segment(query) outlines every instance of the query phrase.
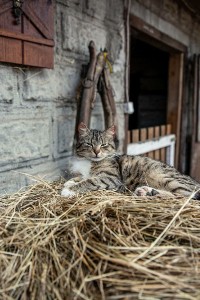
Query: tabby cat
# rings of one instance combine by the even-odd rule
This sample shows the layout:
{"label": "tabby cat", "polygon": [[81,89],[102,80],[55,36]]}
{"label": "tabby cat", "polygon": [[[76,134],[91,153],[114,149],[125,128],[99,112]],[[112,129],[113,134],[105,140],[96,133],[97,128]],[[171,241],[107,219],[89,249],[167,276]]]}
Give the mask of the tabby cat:
{"label": "tabby cat", "polygon": [[81,176],[72,179],[66,182],[60,195],[64,196],[71,197],[79,193],[84,193],[88,191],[103,190],[101,189],[112,190],[124,193],[130,191],[139,196],[161,194],[165,195],[180,194],[185,196],[189,196],[194,192],[193,199],[200,199],[200,184],[188,176],[180,174],[176,169],[159,161],[156,161],[148,157],[124,155],[117,155],[116,148],[117,141],[115,131],[115,125],[102,132],[97,130],[90,130],[84,123],[80,123],[78,128],[79,136],[76,148],[76,156],[72,161],[72,172],[81,174]]}

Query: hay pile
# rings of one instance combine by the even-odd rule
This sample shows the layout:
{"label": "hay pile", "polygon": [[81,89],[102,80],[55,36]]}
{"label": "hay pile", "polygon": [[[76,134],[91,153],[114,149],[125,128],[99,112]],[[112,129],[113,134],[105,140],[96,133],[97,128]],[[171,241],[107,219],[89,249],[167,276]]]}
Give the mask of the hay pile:
{"label": "hay pile", "polygon": [[182,198],[176,199],[144,198],[122,195],[112,192],[100,192],[92,193],[72,199],[61,198],[59,194],[63,183],[49,184],[45,182],[41,182],[25,191],[0,199],[0,299],[6,300],[17,299],[61,300],[72,299],[200,299],[200,202]]}

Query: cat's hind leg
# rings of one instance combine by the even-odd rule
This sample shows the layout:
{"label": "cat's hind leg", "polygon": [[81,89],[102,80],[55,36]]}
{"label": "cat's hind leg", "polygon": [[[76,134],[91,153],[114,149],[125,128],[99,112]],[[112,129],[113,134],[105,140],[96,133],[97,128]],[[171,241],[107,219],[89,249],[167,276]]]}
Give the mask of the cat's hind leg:
{"label": "cat's hind leg", "polygon": [[137,189],[133,192],[138,196],[153,196],[157,195],[164,196],[173,196],[173,194],[167,191],[156,189],[153,188],[149,186],[143,186],[136,188]]}

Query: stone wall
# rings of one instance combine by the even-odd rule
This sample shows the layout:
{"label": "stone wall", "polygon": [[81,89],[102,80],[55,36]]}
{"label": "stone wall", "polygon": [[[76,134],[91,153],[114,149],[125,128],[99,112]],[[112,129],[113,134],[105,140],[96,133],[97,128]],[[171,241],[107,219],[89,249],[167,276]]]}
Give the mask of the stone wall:
{"label": "stone wall", "polygon": [[[95,42],[97,50],[106,47],[111,54],[114,64],[114,72],[111,79],[116,96],[115,97],[118,114],[120,115],[119,124],[120,139],[123,140],[123,133],[124,71],[125,56],[124,51],[124,33],[123,0],[84,1],[78,0],[57,0],[55,18],[55,51],[54,58],[55,64],[53,70],[34,68],[24,68],[7,64],[0,64],[0,80],[1,84],[0,97],[0,194],[16,191],[25,186],[34,182],[33,176],[39,176],[46,179],[54,179],[61,175],[66,168],[67,161],[72,153],[72,148],[76,114],[76,91],[80,81],[81,65],[89,62],[88,45],[91,39]],[[91,127],[103,129],[103,117],[101,104],[98,99],[92,116]]]}

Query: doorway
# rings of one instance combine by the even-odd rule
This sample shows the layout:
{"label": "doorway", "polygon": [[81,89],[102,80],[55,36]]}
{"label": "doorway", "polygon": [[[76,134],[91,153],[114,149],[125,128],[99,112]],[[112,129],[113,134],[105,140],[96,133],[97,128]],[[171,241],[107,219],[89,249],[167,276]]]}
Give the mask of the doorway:
{"label": "doorway", "polygon": [[[181,158],[180,143],[182,138],[181,133],[182,100],[183,90],[183,76],[184,56],[187,50],[184,45],[161,32],[156,28],[148,24],[138,17],[131,15],[130,20],[130,82],[129,98],[133,103],[135,110],[133,114],[129,116],[129,121],[127,130],[129,130],[128,136],[128,140],[133,142],[133,134],[130,130],[139,130],[139,137],[143,135],[144,130],[152,127],[159,132],[165,131],[164,135],[173,133],[176,137],[175,154],[175,159],[174,163],[175,167],[179,169]],[[143,137],[143,142],[152,131]],[[170,127],[170,133],[168,130],[168,123]],[[158,136],[156,132],[156,138]]]}
{"label": "doorway", "polygon": [[130,51],[130,83],[129,98],[132,103],[133,101],[134,113],[129,118],[129,130],[162,125],[167,123],[167,105],[168,93],[169,53],[159,49],[137,38],[131,38]]}

